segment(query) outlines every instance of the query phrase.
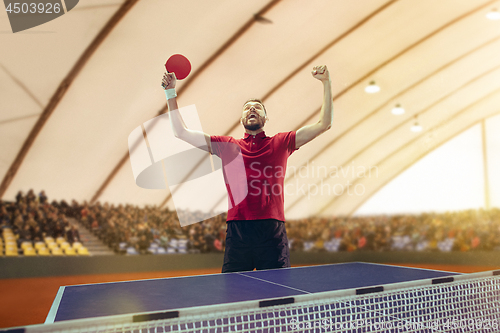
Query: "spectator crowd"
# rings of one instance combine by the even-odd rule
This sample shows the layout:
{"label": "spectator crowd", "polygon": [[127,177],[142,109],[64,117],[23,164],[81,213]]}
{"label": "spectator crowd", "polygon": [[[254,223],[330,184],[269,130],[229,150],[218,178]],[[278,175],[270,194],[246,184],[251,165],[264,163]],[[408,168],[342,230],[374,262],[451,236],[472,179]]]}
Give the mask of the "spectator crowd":
{"label": "spectator crowd", "polygon": [[[447,252],[451,251],[500,250],[500,209],[486,210],[471,210],[443,213],[428,213],[417,215],[376,216],[352,217],[312,218],[287,221],[287,230],[291,251],[326,251],[330,252],[345,251],[436,251]],[[98,204],[90,206],[84,203],[81,213],[81,221],[116,251],[123,251],[119,244],[135,247],[140,253],[147,253],[150,246],[155,243],[167,249],[173,243],[186,243],[186,252],[206,252],[223,251],[225,239],[226,213],[185,227],[181,227],[175,211],[153,207],[140,208],[128,205],[115,206],[107,204]],[[200,220],[200,212],[183,212],[184,216],[191,214],[194,220]]]}
{"label": "spectator crowd", "polygon": [[[47,197],[43,191],[37,195],[31,190],[25,195],[20,191],[16,198],[16,202],[0,202],[0,224],[2,228],[11,228],[18,237],[19,242],[43,240],[43,236],[65,237],[68,242],[79,241],[78,230],[68,222],[68,217],[74,218],[92,232],[117,253],[126,253],[131,249],[139,254],[156,253],[194,253],[219,252],[224,250],[226,222],[226,213],[181,228],[176,211],[152,206],[140,207],[129,205],[115,205],[106,203],[80,204],[73,200],[70,206],[66,201],[48,203]],[[471,210],[442,213],[425,213],[417,215],[365,216],[320,218],[316,217],[287,221],[287,230],[291,251],[329,252],[346,251],[474,251],[478,250],[489,251],[500,250],[500,209],[490,210]],[[201,220],[199,212],[182,211],[183,219],[190,215],[193,220]]]}
{"label": "spectator crowd", "polygon": [[[222,251],[225,238],[225,216],[221,215],[181,228],[176,212],[168,209],[161,209],[157,207],[149,207],[141,208],[129,205],[120,205],[116,206],[105,203],[101,205],[98,201],[94,206],[84,203],[79,213],[79,221],[97,236],[106,244],[116,252],[125,253],[130,246],[142,254],[151,252],[151,246],[175,250],[172,252],[181,252],[178,246],[171,246],[175,244],[185,244],[184,252],[198,253]],[[185,214],[192,215],[192,219],[199,219],[198,212],[182,212]]]}
{"label": "spectator crowd", "polygon": [[51,237],[55,239],[61,237],[70,244],[77,242],[81,242],[77,226],[69,222],[68,215],[74,216],[75,208],[77,204],[74,201],[74,206],[70,207],[65,201],[49,203],[48,198],[43,190],[37,196],[33,190],[29,190],[25,195],[20,191],[17,193],[15,202],[5,202],[0,200],[0,229],[8,228],[11,229],[17,240],[18,246],[25,242],[35,243],[36,242],[44,242],[45,237]]}
{"label": "spectator crowd", "polygon": [[303,251],[432,251],[447,252],[451,251],[500,250],[500,209],[486,210],[471,210],[442,213],[426,213],[415,215],[371,216],[320,218],[312,218],[289,222],[287,230],[292,250]]}

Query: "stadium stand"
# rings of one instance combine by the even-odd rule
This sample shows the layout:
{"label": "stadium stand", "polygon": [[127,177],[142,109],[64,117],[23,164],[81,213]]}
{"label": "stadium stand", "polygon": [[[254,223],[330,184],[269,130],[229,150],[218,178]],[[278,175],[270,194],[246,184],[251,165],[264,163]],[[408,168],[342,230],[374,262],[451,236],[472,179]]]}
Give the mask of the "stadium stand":
{"label": "stadium stand", "polygon": [[[446,252],[453,251],[500,250],[500,211],[496,209],[488,210],[470,210],[458,212],[412,215],[352,217],[315,218],[287,221],[287,229],[291,251],[317,252],[360,251],[435,251]],[[80,219],[84,225],[116,252],[124,254],[134,254],[144,253],[155,254],[202,253],[223,251],[225,238],[225,214],[181,228],[175,212],[154,207],[141,208],[127,205],[116,206],[98,203],[94,205],[84,205],[80,211]],[[197,218],[201,212],[183,212],[184,216],[191,214]],[[138,249],[141,238],[149,243]]]}
{"label": "stadium stand", "polygon": [[[97,203],[91,206],[87,203],[79,204],[74,200],[70,206],[65,201],[49,203],[45,196],[43,205],[31,190],[25,197],[20,191],[15,202],[0,202],[0,219],[2,231],[0,246],[3,255],[10,256],[24,255],[28,256],[41,255],[68,256],[98,254],[124,254],[129,255],[152,254],[176,254],[220,252],[224,251],[226,219],[224,214],[181,228],[175,211],[153,207],[139,207],[128,205],[114,205]],[[287,231],[291,250],[300,252],[379,251],[415,251],[440,252],[495,251],[500,250],[500,209],[492,209],[415,215],[309,218],[287,222]],[[182,211],[183,216],[190,216],[194,219],[199,219],[202,213]]]}
{"label": "stadium stand", "polygon": [[[7,256],[15,256],[80,255],[90,255],[88,251],[84,249],[76,225],[69,222],[65,212],[72,212],[64,201],[60,203],[55,202],[49,203],[43,190],[37,197],[31,189],[26,195],[19,191],[14,202],[0,201],[0,227],[2,231],[2,237],[0,245],[0,254]],[[83,248],[77,252],[75,248]],[[72,244],[77,244],[74,249]]]}

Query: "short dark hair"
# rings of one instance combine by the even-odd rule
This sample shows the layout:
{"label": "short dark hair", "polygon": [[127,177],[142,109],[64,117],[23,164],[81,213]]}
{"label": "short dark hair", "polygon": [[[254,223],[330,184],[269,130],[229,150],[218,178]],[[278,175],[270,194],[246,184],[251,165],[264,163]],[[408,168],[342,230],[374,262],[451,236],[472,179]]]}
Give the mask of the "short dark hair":
{"label": "short dark hair", "polygon": [[257,102],[261,104],[262,105],[266,115],[267,117],[267,111],[264,104],[260,99],[256,98],[251,98],[247,100],[243,105],[244,107],[247,103],[252,102]]}

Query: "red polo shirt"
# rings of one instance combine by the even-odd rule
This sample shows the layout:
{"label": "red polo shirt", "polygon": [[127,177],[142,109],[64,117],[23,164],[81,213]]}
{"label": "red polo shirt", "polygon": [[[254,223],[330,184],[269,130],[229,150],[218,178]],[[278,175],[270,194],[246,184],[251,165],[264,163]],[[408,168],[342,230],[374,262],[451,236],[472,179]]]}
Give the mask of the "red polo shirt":
{"label": "red polo shirt", "polygon": [[[211,136],[212,150],[213,154],[221,158],[224,169],[224,174],[229,200],[227,221],[236,220],[275,219],[285,222],[284,209],[284,181],[288,157],[297,149],[295,145],[295,131],[276,134],[272,137],[267,137],[263,131],[254,136],[246,133],[243,139],[237,139],[227,136]],[[228,167],[236,157],[234,145],[238,147],[243,159],[246,179],[247,193],[241,202],[234,204],[230,191],[234,191],[234,186],[228,179],[244,179],[242,174],[235,175],[236,172],[242,173],[234,168]]]}

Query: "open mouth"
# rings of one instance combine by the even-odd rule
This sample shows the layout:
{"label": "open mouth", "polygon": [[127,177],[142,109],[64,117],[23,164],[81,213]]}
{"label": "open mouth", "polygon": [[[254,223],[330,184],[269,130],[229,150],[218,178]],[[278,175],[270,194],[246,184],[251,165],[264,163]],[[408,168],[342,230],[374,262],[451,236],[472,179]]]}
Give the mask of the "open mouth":
{"label": "open mouth", "polygon": [[248,119],[257,119],[257,116],[253,114],[249,116]]}

